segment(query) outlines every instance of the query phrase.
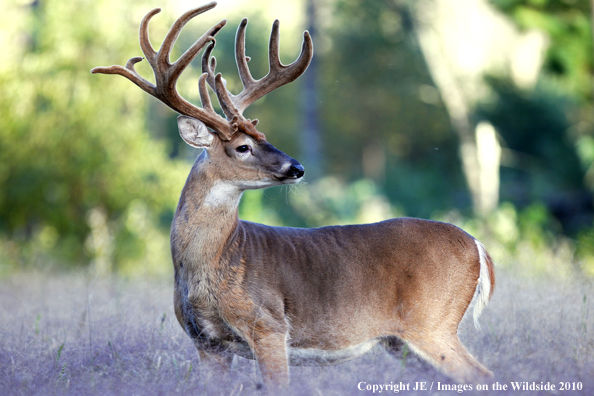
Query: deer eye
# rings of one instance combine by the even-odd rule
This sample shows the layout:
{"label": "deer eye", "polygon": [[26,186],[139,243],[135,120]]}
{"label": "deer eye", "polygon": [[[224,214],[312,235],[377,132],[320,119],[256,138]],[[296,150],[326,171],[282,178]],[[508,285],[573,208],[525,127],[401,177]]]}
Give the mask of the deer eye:
{"label": "deer eye", "polygon": [[236,149],[236,151],[240,153],[244,153],[250,151],[251,151],[251,147],[248,145],[241,145],[243,146],[238,146]]}

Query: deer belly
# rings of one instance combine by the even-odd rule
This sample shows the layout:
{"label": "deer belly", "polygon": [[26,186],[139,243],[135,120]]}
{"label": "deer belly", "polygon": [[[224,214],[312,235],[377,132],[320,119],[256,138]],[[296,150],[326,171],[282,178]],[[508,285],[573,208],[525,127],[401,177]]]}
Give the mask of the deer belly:
{"label": "deer belly", "polygon": [[327,350],[311,348],[297,348],[289,347],[288,353],[289,357],[290,365],[300,366],[315,365],[332,365],[342,363],[358,357],[370,351],[374,346],[378,344],[379,339],[373,339],[348,348],[337,350]]}

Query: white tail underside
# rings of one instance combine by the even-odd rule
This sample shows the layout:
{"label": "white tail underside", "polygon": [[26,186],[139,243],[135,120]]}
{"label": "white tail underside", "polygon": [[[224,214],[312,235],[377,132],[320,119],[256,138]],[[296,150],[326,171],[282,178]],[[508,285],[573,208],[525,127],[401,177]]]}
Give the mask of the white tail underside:
{"label": "white tail underside", "polygon": [[479,318],[483,310],[489,302],[489,297],[491,293],[491,280],[487,262],[488,258],[486,250],[483,244],[478,241],[475,241],[477,246],[480,259],[480,273],[475,293],[475,302],[473,312],[473,318],[474,324],[477,329],[480,329]]}

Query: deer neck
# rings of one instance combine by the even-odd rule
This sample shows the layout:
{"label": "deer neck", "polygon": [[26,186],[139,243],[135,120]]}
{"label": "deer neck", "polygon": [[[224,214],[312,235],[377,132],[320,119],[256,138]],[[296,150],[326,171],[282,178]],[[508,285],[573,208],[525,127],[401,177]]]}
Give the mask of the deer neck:
{"label": "deer neck", "polygon": [[186,265],[197,269],[201,268],[214,270],[219,269],[223,264],[221,258],[227,247],[232,244],[236,236],[239,224],[238,213],[238,207],[243,191],[229,182],[221,181],[217,174],[217,167],[210,159],[205,150],[197,159],[190,173],[183,189],[172,226],[171,241],[173,259],[176,270]]}

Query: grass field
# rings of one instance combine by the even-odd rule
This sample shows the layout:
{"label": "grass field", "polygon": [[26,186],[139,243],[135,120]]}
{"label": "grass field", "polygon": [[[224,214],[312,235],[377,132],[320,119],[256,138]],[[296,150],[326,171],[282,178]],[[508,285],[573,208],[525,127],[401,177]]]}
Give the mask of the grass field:
{"label": "grass field", "polygon": [[[194,347],[175,319],[172,304],[172,283],[171,279],[153,280],[94,279],[84,272],[58,275],[21,273],[0,280],[0,395],[159,395],[182,394],[233,395],[260,394],[258,372],[253,361],[236,358],[231,375],[225,379],[201,365]],[[495,378],[487,384],[489,391],[461,391],[466,394],[594,395],[594,327],[593,282],[578,279],[566,281],[520,277],[499,269],[497,275],[498,285],[493,299],[481,319],[482,330],[476,331],[468,314],[460,328],[461,340],[481,362],[495,373]],[[406,387],[399,394],[459,394],[459,390],[436,390],[455,385],[404,348],[402,360],[394,359],[379,348],[363,357],[342,365],[330,367],[292,367],[290,388],[285,393],[292,395],[356,395],[373,394],[372,385],[392,385],[381,394],[394,393],[394,385]],[[542,385],[549,383],[555,386],[555,391],[512,391],[514,382]],[[492,391],[495,382],[508,387],[507,391]],[[413,391],[417,383],[424,383],[429,390]],[[558,390],[567,384],[571,390]],[[359,390],[368,386],[371,390]]]}

